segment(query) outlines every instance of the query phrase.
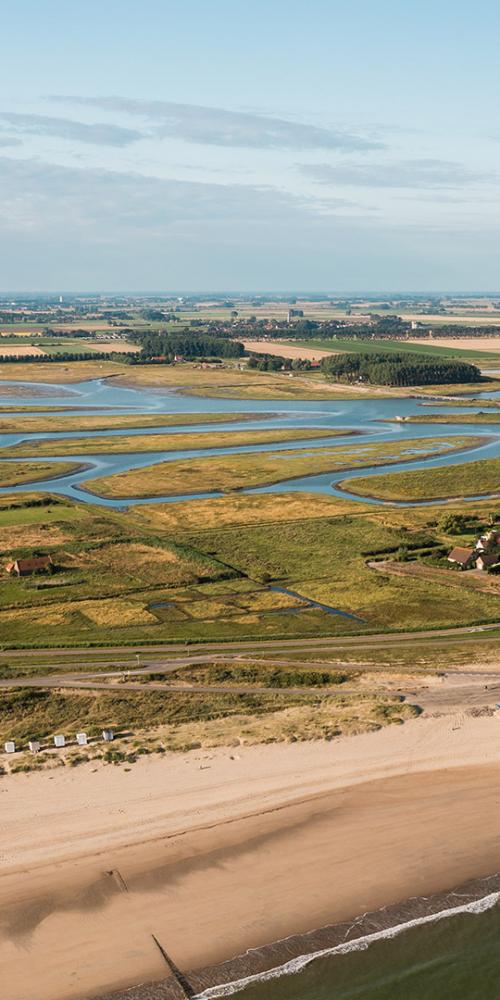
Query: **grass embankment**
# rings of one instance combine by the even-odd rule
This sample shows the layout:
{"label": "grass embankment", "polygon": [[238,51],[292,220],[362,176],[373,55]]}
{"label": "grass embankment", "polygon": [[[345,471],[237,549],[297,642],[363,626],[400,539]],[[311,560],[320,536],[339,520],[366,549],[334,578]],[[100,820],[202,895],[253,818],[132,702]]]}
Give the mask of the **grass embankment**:
{"label": "grass embankment", "polygon": [[1,407],[0,412],[0,433],[42,433],[99,431],[154,427],[181,427],[196,424],[211,424],[255,421],[268,418],[268,413],[220,413],[138,414],[88,414],[84,412],[78,415],[64,415],[65,407],[47,408],[47,412],[62,412],[61,416],[50,416],[5,418],[3,414],[10,411],[23,412],[43,411],[43,407]]}
{"label": "grass embankment", "polygon": [[99,495],[112,498],[143,497],[217,491],[226,491],[263,486],[305,476],[338,471],[377,464],[389,464],[409,458],[421,458],[479,445],[483,440],[478,437],[463,437],[451,439],[428,439],[382,442],[349,448],[335,447],[211,457],[201,459],[194,463],[190,460],[174,460],[86,482],[86,489]]}
{"label": "grass embankment", "polygon": [[77,463],[71,462],[60,462],[54,463],[34,461],[26,462],[9,462],[0,463],[0,487],[4,488],[35,482],[49,478],[59,478],[74,472],[82,467]]}
{"label": "grass embankment", "polygon": [[123,436],[99,436],[87,438],[54,439],[30,441],[0,449],[0,458],[31,456],[35,450],[40,456],[91,455],[96,454],[131,453],[193,450],[283,443],[290,441],[321,439],[327,437],[348,436],[356,434],[354,430],[320,429],[275,429],[263,430],[164,434]]}
{"label": "grass embankment", "polygon": [[363,496],[369,496],[389,500],[428,500],[477,496],[498,493],[500,489],[500,458],[493,458],[459,465],[452,465],[441,468],[416,470],[379,476],[362,477],[343,481],[342,486],[345,490]]}
{"label": "grass embankment", "polygon": [[[310,649],[285,652],[291,667],[295,661],[299,665],[308,662],[319,668],[323,663],[331,669],[336,669],[350,677],[351,671],[372,678],[381,670],[396,677],[411,674],[427,674],[432,675],[452,670],[468,672],[497,671],[500,666],[499,632],[481,634],[475,633],[442,639],[438,637],[418,641],[414,638],[396,643],[374,644],[372,648],[363,644],[362,648],[345,646],[335,652]],[[269,664],[273,659],[283,660],[285,655],[281,652],[268,652],[256,654]]]}

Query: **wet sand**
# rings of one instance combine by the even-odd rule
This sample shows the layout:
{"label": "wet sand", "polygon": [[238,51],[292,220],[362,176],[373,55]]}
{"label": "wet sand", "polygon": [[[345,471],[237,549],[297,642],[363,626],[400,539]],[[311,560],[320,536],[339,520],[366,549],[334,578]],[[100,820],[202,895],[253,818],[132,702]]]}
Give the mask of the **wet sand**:
{"label": "wet sand", "polygon": [[54,1000],[99,996],[140,983],[165,980],[168,969],[151,935],[155,935],[177,965],[185,971],[206,967],[267,944],[417,896],[440,892],[500,869],[500,720],[497,715],[475,718],[462,713],[425,719],[375,733],[329,743],[295,744],[190,753],[143,760],[131,769],[88,765],[38,774],[11,776],[0,781],[0,963],[7,1000]]}

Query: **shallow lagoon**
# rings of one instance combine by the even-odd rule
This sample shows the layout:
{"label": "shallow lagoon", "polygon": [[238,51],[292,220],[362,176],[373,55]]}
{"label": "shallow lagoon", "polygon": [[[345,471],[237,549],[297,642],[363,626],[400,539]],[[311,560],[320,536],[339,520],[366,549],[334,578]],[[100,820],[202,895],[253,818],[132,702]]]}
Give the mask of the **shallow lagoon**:
{"label": "shallow lagoon", "polygon": [[[362,469],[302,477],[249,492],[319,492],[342,497],[347,494],[336,487],[344,478],[412,468],[437,467],[500,455],[500,424],[461,425],[384,423],[388,420],[421,412],[422,399],[403,398],[318,401],[268,401],[210,398],[183,395],[179,392],[118,386],[110,379],[99,379],[73,385],[48,385],[4,383],[9,389],[3,396],[0,388],[0,403],[10,407],[26,405],[28,388],[34,395],[43,388],[43,406],[63,406],[66,414],[96,413],[179,414],[179,427],[126,429],[126,435],[173,433],[182,432],[182,414],[200,414],[200,422],[189,426],[189,431],[214,434],[215,426],[202,421],[207,413],[229,414],[240,413],[261,415],[254,421],[216,423],[217,430],[280,428],[311,428],[311,438],[300,442],[180,451],[98,455],[78,455],[78,438],[123,435],[123,430],[0,435],[0,446],[33,440],[33,458],[37,457],[36,440],[62,438],[75,440],[75,452],[63,458],[81,463],[87,467],[69,476],[58,478],[56,467],[54,478],[13,488],[4,488],[0,493],[55,491],[71,498],[120,509],[139,503],[164,502],[218,495],[213,493],[188,494],[184,497],[168,495],[151,499],[108,500],[84,491],[87,480],[165,461],[242,452],[283,451],[331,444],[344,446],[354,439],[341,437],[315,439],[314,428],[353,429],[361,433],[355,439],[356,447],[368,442],[436,437],[450,439],[470,434],[483,434],[488,440],[481,448],[424,459],[416,458],[388,466],[374,466]],[[430,412],[444,412],[437,400]],[[53,457],[54,466],[63,459]],[[429,413],[428,398],[425,409]],[[19,395],[14,391],[19,384]]]}

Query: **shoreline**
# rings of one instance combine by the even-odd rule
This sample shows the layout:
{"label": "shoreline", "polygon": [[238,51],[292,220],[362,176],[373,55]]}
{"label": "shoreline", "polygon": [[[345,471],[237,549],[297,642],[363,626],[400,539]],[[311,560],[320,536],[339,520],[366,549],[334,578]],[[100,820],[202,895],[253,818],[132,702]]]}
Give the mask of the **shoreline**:
{"label": "shoreline", "polygon": [[[208,967],[186,976],[187,983],[194,993],[194,1000],[210,1000],[233,995],[247,986],[297,974],[309,964],[322,958],[348,954],[354,951],[363,950],[380,939],[396,937],[417,927],[467,913],[481,913],[500,902],[500,872],[427,896],[410,897],[401,903],[360,914],[350,920],[314,929],[301,935],[295,935],[246,952],[218,965]],[[170,976],[164,980],[140,985],[101,996],[97,1000],[178,1000],[182,993],[174,977]]]}
{"label": "shoreline", "polygon": [[[303,954],[334,946],[341,924],[356,922],[357,914],[370,914],[369,930],[382,908],[396,924],[415,916],[415,898],[444,893],[500,870],[500,803],[496,794],[500,761],[497,715],[469,715],[460,710],[454,715],[422,718],[375,732],[322,743],[295,743],[198,750],[139,761],[130,772],[121,767],[87,765],[1,778],[0,851],[4,862],[0,883],[0,957],[8,1000],[23,1000],[30,994],[28,976],[37,975],[37,1000],[82,1000],[93,996],[129,1000],[167,998],[164,984],[169,972],[154,941],[153,934],[196,989],[270,968]],[[30,969],[22,958],[29,945]]]}

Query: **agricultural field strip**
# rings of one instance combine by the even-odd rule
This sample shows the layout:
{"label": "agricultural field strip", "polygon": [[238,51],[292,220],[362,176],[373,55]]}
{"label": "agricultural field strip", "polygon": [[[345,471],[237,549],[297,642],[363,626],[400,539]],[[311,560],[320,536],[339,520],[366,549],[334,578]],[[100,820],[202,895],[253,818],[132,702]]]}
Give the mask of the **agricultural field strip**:
{"label": "agricultural field strip", "polygon": [[[500,362],[500,352],[483,350],[463,349],[456,347],[447,347],[441,344],[433,345],[429,339],[423,338],[410,341],[385,338],[379,339],[363,338],[351,339],[340,337],[329,339],[316,339],[312,338],[304,341],[283,341],[283,347],[290,346],[317,349],[334,353],[356,353],[369,354],[390,353],[425,354],[431,357],[440,358],[456,358],[461,360],[479,362],[483,365],[490,363]],[[273,346],[279,344],[279,340],[272,340],[269,344]]]}
{"label": "agricultural field strip", "polygon": [[235,455],[230,457],[220,456],[203,458],[195,463],[176,459],[87,481],[84,489],[104,497],[142,497],[183,494],[261,487],[302,477],[366,467],[376,464],[384,465],[415,461],[479,447],[488,439],[470,435],[449,440],[445,438],[425,438],[360,445],[346,449],[341,446],[323,447],[311,453],[309,449]]}

